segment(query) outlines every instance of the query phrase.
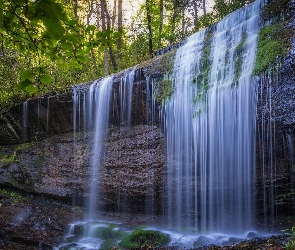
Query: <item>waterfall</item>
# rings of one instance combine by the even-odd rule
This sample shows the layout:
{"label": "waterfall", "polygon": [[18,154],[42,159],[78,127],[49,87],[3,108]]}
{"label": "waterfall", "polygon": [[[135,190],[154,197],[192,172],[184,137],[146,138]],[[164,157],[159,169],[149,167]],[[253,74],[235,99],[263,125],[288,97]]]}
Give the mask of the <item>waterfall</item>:
{"label": "waterfall", "polygon": [[136,66],[125,72],[124,77],[121,78],[120,85],[120,122],[121,126],[126,126],[131,127],[131,118],[132,98],[132,93],[134,81]]}
{"label": "waterfall", "polygon": [[98,196],[99,192],[98,186],[99,180],[99,169],[102,161],[104,144],[108,129],[108,124],[110,108],[111,93],[112,87],[113,78],[114,77],[110,76],[99,81],[91,85],[88,93],[89,101],[88,107],[90,107],[90,113],[93,109],[93,113],[90,118],[93,118],[94,129],[93,130],[93,146],[92,151],[93,153],[91,161],[90,193],[89,200],[89,219],[95,218],[95,214],[98,208],[97,203]]}
{"label": "waterfall", "polygon": [[25,143],[28,139],[28,103],[26,100],[24,103],[23,101],[22,110],[22,130],[23,140]]}
{"label": "waterfall", "polygon": [[[90,160],[91,169],[90,171],[88,209],[88,219],[94,219],[98,208],[97,201],[99,193],[99,171],[102,160],[105,139],[108,131],[108,124],[110,109],[111,95],[113,79],[112,75],[101,80],[97,80],[91,85],[87,91],[83,88],[83,84],[76,86],[73,90],[73,111],[74,153],[74,162],[76,162],[76,155],[75,150],[78,137],[78,133],[83,133],[85,140],[87,132],[91,131],[93,140],[92,151],[92,156]],[[83,112],[83,118],[81,115],[81,109]],[[73,200],[75,200],[75,193],[73,196]],[[81,126],[83,126],[83,131],[81,131]]]}
{"label": "waterfall", "polygon": [[173,95],[165,107],[166,134],[167,138],[168,186],[167,211],[168,221],[171,226],[191,228],[203,232],[208,231],[241,232],[252,227],[254,223],[255,205],[255,154],[257,82],[252,76],[252,71],[254,67],[258,33],[259,29],[259,11],[264,2],[259,0],[231,14],[218,23],[214,30],[204,30],[189,37],[184,45],[177,50],[174,66],[174,80],[175,90]]}

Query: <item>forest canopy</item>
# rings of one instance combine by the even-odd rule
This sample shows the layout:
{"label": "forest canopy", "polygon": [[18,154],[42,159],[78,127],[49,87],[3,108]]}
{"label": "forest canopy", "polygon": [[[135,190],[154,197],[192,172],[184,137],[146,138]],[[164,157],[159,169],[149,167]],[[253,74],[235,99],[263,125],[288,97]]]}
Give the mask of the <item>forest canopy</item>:
{"label": "forest canopy", "polygon": [[[49,92],[60,92],[75,84],[93,80],[108,74],[114,73],[153,57],[155,51],[174,43],[199,30],[219,20],[229,13],[253,1],[251,0],[215,0],[214,5],[210,9],[207,0],[146,0],[132,8],[132,2],[120,0],[0,0],[0,93],[0,107],[10,106],[31,97]],[[130,14],[134,9],[134,13]]]}

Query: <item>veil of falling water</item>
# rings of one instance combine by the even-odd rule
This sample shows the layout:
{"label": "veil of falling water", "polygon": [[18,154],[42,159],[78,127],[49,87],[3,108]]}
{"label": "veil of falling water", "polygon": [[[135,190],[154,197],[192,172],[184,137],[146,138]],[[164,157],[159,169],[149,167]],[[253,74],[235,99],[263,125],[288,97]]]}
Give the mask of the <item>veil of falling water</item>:
{"label": "veil of falling water", "polygon": [[103,147],[105,138],[106,138],[108,127],[109,113],[109,109],[111,98],[111,94],[113,78],[112,76],[104,79],[96,83],[91,85],[89,91],[89,100],[90,113],[93,109],[93,121],[94,125],[93,136],[93,147],[92,151],[93,153],[91,161],[91,173],[90,186],[89,209],[89,219],[95,218],[95,214],[98,208],[97,206],[98,184],[99,182],[98,177],[99,167],[102,161]]}
{"label": "veil of falling water", "polygon": [[254,66],[259,26],[259,10],[263,4],[263,0],[259,0],[246,7],[233,13],[218,23],[214,30],[205,30],[197,33],[188,38],[186,44],[177,51],[174,67],[174,78],[175,92],[165,107],[166,133],[167,137],[168,183],[167,215],[169,224],[180,228],[189,227],[202,232],[210,231],[237,232],[250,229],[254,222],[255,206],[255,173],[256,95],[257,84],[251,75]]}

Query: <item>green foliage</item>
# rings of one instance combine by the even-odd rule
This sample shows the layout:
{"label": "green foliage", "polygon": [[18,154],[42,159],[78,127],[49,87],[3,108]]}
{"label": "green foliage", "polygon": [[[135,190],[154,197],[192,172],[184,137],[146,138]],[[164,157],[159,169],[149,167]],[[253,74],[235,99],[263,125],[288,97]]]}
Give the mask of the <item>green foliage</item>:
{"label": "green foliage", "polygon": [[286,249],[289,250],[295,250],[295,225],[294,225],[291,230],[291,233],[289,235],[291,236],[291,240],[286,244]]}
{"label": "green foliage", "polygon": [[4,155],[1,160],[2,164],[4,165],[8,165],[14,163],[19,162],[19,160],[15,154],[10,154],[12,155]]}
{"label": "green foliage", "polygon": [[[110,69],[110,73],[122,70],[149,59],[147,16],[145,4],[148,2],[151,19],[153,46],[153,52],[166,46],[177,42],[193,32],[213,24],[231,12],[252,2],[252,0],[216,0],[213,11],[202,15],[201,1],[194,1],[199,5],[193,6],[191,1],[180,1],[168,0],[164,2],[162,16],[159,1],[155,0],[150,0],[142,4],[139,11],[133,18],[131,26],[118,29],[115,24],[111,30],[99,31],[97,27],[102,24],[97,20],[102,17],[97,16],[96,25],[86,25],[79,20],[85,20],[91,9],[89,3],[79,3],[78,13],[79,21],[75,18],[73,1],[48,0],[37,1],[31,0],[0,0],[0,108],[14,105],[28,98],[50,92],[62,93],[74,84],[93,80],[105,75],[105,64],[107,60],[111,64],[112,60],[104,55],[112,49],[118,68]],[[264,16],[287,15],[287,11],[278,11],[279,7],[286,8],[287,0],[275,0],[265,9]],[[208,78],[208,71],[206,66],[209,61],[206,53],[210,53],[209,47],[205,46],[203,58],[203,65],[202,74],[192,78],[196,83],[202,81],[206,89]],[[167,87],[163,96],[170,96],[170,91]],[[121,44],[119,51],[117,47],[118,38],[120,38]],[[167,65],[170,69],[167,74],[171,74],[171,60]],[[237,60],[237,65],[239,70],[240,64]]]}
{"label": "green foliage", "polygon": [[255,0],[233,0],[229,1],[225,0],[215,0],[215,4],[214,8],[216,19],[221,19],[232,12],[249,4],[253,2]]}
{"label": "green foliage", "polygon": [[140,229],[135,229],[130,235],[118,244],[124,248],[130,249],[138,247],[146,247],[144,248],[153,247],[164,246],[168,244],[170,240],[169,236],[157,231]]}
{"label": "green foliage", "polygon": [[254,72],[255,75],[259,75],[268,69],[275,67],[281,57],[285,56],[289,50],[290,45],[294,32],[292,29],[283,27],[281,22],[280,24],[273,24],[269,26],[262,28],[259,33],[258,43],[258,47]]}
{"label": "green foliage", "polygon": [[1,188],[3,189],[0,189],[0,192],[1,194],[9,196],[15,199],[20,199],[24,197],[19,193],[8,189]]}
{"label": "green foliage", "polygon": [[39,1],[27,0],[0,0],[0,66],[0,80],[1,84],[0,107],[12,105],[34,95],[39,95],[43,93],[54,91],[58,92],[76,83],[92,79],[97,74],[96,70],[91,70],[91,50],[114,42],[120,33],[110,30],[103,32],[97,30],[95,26],[91,25],[86,26],[70,16],[63,5],[57,0],[45,0]]}

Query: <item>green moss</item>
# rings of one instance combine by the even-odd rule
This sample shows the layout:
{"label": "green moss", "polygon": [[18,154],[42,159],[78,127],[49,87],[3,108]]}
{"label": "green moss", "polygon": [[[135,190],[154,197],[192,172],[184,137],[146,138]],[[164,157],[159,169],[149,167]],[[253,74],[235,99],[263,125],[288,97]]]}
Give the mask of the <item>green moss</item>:
{"label": "green moss", "polygon": [[291,233],[289,234],[291,237],[290,241],[286,244],[286,249],[289,250],[295,250],[295,225],[294,225],[291,230]]}
{"label": "green moss", "polygon": [[1,161],[4,166],[7,165],[14,163],[20,162],[19,161],[19,160],[17,156],[15,155],[17,154],[12,154],[10,155],[4,155],[1,160]]}
{"label": "green moss", "polygon": [[16,147],[16,151],[22,151],[28,149],[34,145],[34,143],[32,142],[30,143],[25,143],[21,144]]}
{"label": "green moss", "polygon": [[290,4],[290,0],[275,0],[265,6],[262,11],[261,14],[262,19],[264,22],[268,22],[269,20],[278,21],[280,20],[289,18],[290,13],[289,8]]}
{"label": "green moss", "polygon": [[277,64],[281,57],[285,56],[288,52],[291,45],[291,39],[294,34],[294,30],[291,28],[287,28],[283,27],[284,22],[279,24],[274,24],[266,27],[260,30],[259,35],[258,42],[258,46],[254,71],[254,75],[260,75],[268,69],[274,68]]}
{"label": "green moss", "polygon": [[0,192],[1,194],[9,196],[15,199],[20,199],[24,197],[20,194],[20,193],[6,189],[2,188],[1,190],[0,188]]}
{"label": "green moss", "polygon": [[292,201],[295,196],[295,190],[291,190],[293,189],[287,191],[290,191],[287,193],[283,193],[279,195],[276,196],[276,205],[289,205],[290,201]]}
{"label": "green moss", "polygon": [[94,233],[95,237],[96,237],[103,240],[107,240],[112,239],[121,240],[129,234],[117,228],[116,225],[110,223],[108,227],[98,227]]}
{"label": "green moss", "polygon": [[161,81],[157,82],[156,81],[154,93],[155,99],[163,104],[164,104],[167,102],[174,92],[174,83],[173,78],[168,75],[165,75]]}
{"label": "green moss", "polygon": [[74,235],[78,237],[83,237],[85,233],[85,229],[84,226],[80,225],[75,225],[74,228]]}
{"label": "green moss", "polygon": [[144,68],[145,74],[148,76],[155,75],[159,75],[172,74],[174,66],[174,61],[177,49],[172,49],[172,50],[164,54],[145,62],[141,63],[137,68],[137,69]]}
{"label": "green moss", "polygon": [[115,250],[114,245],[115,247],[116,243],[114,239],[109,239],[105,241],[101,244],[100,249],[101,250],[109,250],[114,248]]}
{"label": "green moss", "polygon": [[169,236],[157,231],[150,230],[136,229],[135,229],[130,235],[119,243],[121,247],[129,249],[139,247],[155,247],[164,246],[168,244],[170,240]]}
{"label": "green moss", "polygon": [[237,85],[238,81],[241,76],[242,70],[243,57],[242,56],[245,43],[246,39],[246,35],[247,34],[243,33],[242,38],[240,42],[236,48],[234,54],[234,77],[232,85]]}
{"label": "green moss", "polygon": [[[204,42],[204,46],[201,57],[200,68],[199,72],[196,77],[197,91],[197,95],[193,98],[194,103],[201,102],[199,101],[204,101],[209,87],[209,75],[212,62],[211,62],[210,58],[212,46],[212,39],[214,32],[213,30],[208,30],[208,31],[205,36]],[[194,117],[198,114],[199,114],[199,110],[198,112],[195,112]]]}

